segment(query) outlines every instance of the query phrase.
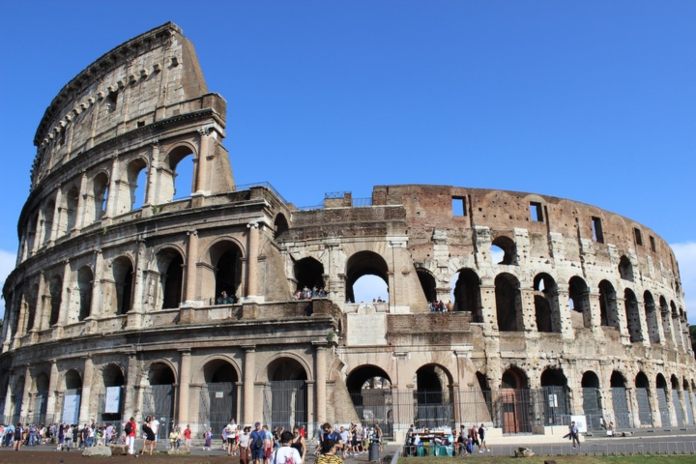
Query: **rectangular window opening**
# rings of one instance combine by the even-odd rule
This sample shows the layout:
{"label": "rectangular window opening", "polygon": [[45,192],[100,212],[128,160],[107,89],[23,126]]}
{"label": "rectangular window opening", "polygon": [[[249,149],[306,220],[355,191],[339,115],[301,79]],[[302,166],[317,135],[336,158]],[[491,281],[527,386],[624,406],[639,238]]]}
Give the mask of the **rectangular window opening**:
{"label": "rectangular window opening", "polygon": [[650,236],[650,242],[651,250],[654,252],[656,252],[656,243],[655,238],[654,236]]}
{"label": "rectangular window opening", "polygon": [[638,228],[634,228],[634,234],[636,243],[638,246],[642,246],[643,245],[642,238],[642,234],[640,229]]}
{"label": "rectangular window opening", "polygon": [[538,202],[530,202],[529,208],[530,212],[530,219],[534,222],[544,222],[542,204]]}
{"label": "rectangular window opening", "polygon": [[118,91],[110,91],[107,96],[107,107],[110,112],[116,111],[118,95]]}
{"label": "rectangular window opening", "polygon": [[594,241],[600,243],[604,243],[604,239],[603,234],[601,219],[597,217],[592,217],[592,232]]}
{"label": "rectangular window opening", "polygon": [[467,215],[465,197],[452,196],[452,217],[462,217]]}

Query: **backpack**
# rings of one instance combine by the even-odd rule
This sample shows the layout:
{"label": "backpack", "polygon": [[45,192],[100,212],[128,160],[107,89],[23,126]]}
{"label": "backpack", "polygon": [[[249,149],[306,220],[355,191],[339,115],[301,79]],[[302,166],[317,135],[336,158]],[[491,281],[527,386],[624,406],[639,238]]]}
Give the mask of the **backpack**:
{"label": "backpack", "polygon": [[130,421],[126,423],[124,430],[126,434],[126,435],[130,435],[133,431],[132,423]]}
{"label": "backpack", "polygon": [[259,450],[263,448],[264,442],[263,438],[261,437],[259,433],[252,433],[252,444],[251,448],[255,450]]}

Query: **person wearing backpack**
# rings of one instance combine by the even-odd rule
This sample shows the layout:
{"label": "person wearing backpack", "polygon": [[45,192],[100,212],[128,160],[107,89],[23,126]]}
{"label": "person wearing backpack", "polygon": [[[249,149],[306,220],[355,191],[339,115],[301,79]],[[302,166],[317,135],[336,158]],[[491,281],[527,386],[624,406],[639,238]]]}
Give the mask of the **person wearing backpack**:
{"label": "person wearing backpack", "polygon": [[251,432],[250,437],[250,445],[252,460],[255,464],[261,464],[264,460],[264,450],[265,432],[261,428],[260,422],[255,422],[255,429]]}
{"label": "person wearing backpack", "polygon": [[134,446],[135,444],[136,430],[137,426],[136,425],[135,418],[131,417],[125,425],[124,429],[126,436],[126,443],[128,446],[128,452],[131,456],[135,454],[135,450]]}
{"label": "person wearing backpack", "polygon": [[293,439],[293,433],[289,431],[283,431],[280,436],[281,447],[274,452],[270,464],[302,464],[302,458],[297,449],[291,446]]}

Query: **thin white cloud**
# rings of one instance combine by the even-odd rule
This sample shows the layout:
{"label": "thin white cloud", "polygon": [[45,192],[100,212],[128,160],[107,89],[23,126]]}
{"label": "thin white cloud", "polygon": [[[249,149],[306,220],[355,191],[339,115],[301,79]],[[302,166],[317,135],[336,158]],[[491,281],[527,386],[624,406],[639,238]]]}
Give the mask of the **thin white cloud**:
{"label": "thin white cloud", "polygon": [[696,242],[674,243],[671,246],[676,256],[679,266],[682,284],[685,294],[685,301],[688,317],[691,323],[696,323]]}

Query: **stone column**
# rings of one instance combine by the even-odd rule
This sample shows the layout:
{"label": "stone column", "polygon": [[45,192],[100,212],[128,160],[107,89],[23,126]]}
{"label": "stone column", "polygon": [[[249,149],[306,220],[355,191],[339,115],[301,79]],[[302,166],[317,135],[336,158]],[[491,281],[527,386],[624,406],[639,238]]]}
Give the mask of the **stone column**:
{"label": "stone column", "polygon": [[56,415],[56,399],[59,392],[57,391],[58,381],[58,376],[59,376],[56,359],[51,360],[48,391],[47,394],[46,418],[47,422],[58,422]]}
{"label": "stone column", "polygon": [[[84,213],[85,211],[85,204],[87,197],[87,179],[86,172],[83,171],[81,175],[80,182],[80,189],[78,197],[78,202],[76,208],[76,216],[75,225],[73,230],[79,231],[83,227],[85,223]],[[69,234],[72,231],[68,231]]]}
{"label": "stone column", "polygon": [[257,296],[258,260],[259,229],[260,225],[257,223],[247,223],[248,233],[247,268],[247,286],[246,297],[253,300]]}
{"label": "stone column", "polygon": [[26,422],[27,417],[31,408],[31,393],[30,389],[32,384],[32,379],[30,367],[28,364],[25,366],[24,383],[23,388],[22,401],[20,413],[20,419],[23,423]]}
{"label": "stone column", "polygon": [[[106,217],[110,218],[116,215],[118,198],[119,182],[119,166],[118,157],[114,155],[109,181],[109,186],[106,210],[104,215],[102,218]],[[100,208],[101,206],[95,202],[95,208]]]}
{"label": "stone column", "polygon": [[8,382],[8,386],[5,397],[5,401],[4,406],[3,415],[6,421],[10,421],[13,419],[10,417],[12,414],[12,400],[13,392],[16,381],[15,375],[10,370]]}
{"label": "stone column", "polygon": [[557,292],[557,299],[558,303],[562,338],[567,339],[572,339],[576,336],[572,325],[571,312],[572,311],[569,307],[569,292],[566,290],[559,290]]}
{"label": "stone column", "polygon": [[53,217],[53,221],[51,225],[51,230],[49,239],[49,243],[51,243],[57,239],[58,237],[62,235],[62,227],[63,217],[62,219],[64,209],[62,206],[62,200],[63,196],[62,188],[57,188]]}
{"label": "stone column", "polygon": [[71,307],[70,301],[71,297],[72,274],[71,269],[70,260],[68,259],[64,261],[63,279],[62,283],[61,302],[57,326],[62,326],[70,323],[70,319],[69,314]]}
{"label": "stone column", "polygon": [[183,426],[189,422],[189,393],[191,365],[191,354],[190,349],[180,350],[180,367],[178,405],[178,423]]}
{"label": "stone column", "polygon": [[601,327],[601,311],[600,296],[599,292],[594,292],[590,291],[588,296],[589,296],[590,313],[591,323],[591,328],[594,336],[603,336],[603,331]]}
{"label": "stone column", "polygon": [[326,410],[327,406],[326,399],[327,363],[327,346],[324,344],[319,343],[315,344],[316,351],[315,357],[316,367],[315,376],[316,384],[315,382],[316,391],[315,395],[316,411],[315,417],[317,423],[321,424],[326,421]]}
{"label": "stone column", "polygon": [[87,423],[90,419],[90,415],[93,411],[90,411],[90,404],[92,383],[94,375],[93,359],[89,356],[88,356],[84,358],[84,369],[81,393],[79,420],[81,424]]}
{"label": "stone column", "polygon": [[44,330],[49,328],[50,316],[50,306],[45,303],[45,293],[46,285],[44,272],[40,272],[39,277],[38,291],[36,297],[36,310],[35,318],[32,330]]}
{"label": "stone column", "polygon": [[106,312],[112,308],[103,308],[103,291],[102,287],[103,277],[102,269],[103,265],[103,255],[101,249],[96,249],[94,253],[93,282],[92,286],[90,316],[86,319],[95,319],[101,317]]}
{"label": "stone column", "polygon": [[255,370],[255,346],[244,346],[245,353],[243,377],[244,381],[243,392],[243,415],[245,424],[253,424],[255,419],[254,414],[254,392]]}
{"label": "stone column", "polygon": [[198,300],[196,293],[197,275],[197,268],[196,264],[198,260],[198,235],[196,229],[187,233],[188,237],[187,249],[186,266],[185,270],[186,274],[185,279],[186,284],[185,289],[184,302],[189,305]]}
{"label": "stone column", "polygon": [[209,175],[210,165],[208,153],[209,151],[209,128],[203,128],[198,130],[200,140],[199,144],[197,168],[195,184],[195,194],[204,194],[209,193]]}
{"label": "stone column", "polygon": [[159,168],[159,142],[155,141],[151,145],[149,165],[147,175],[147,182],[145,202],[146,205],[152,205],[157,204],[157,199],[156,195],[157,189],[157,184]]}
{"label": "stone column", "polygon": [[[652,419],[652,426],[659,427],[663,425],[667,426],[668,424],[662,424],[661,415],[657,398],[657,388],[653,377],[652,379],[648,378],[648,395],[649,405],[651,413]],[[670,410],[669,405],[668,401],[668,410]]]}
{"label": "stone column", "polygon": [[125,392],[124,404],[123,419],[127,419],[131,417],[135,417],[139,411],[138,394],[141,389],[139,382],[139,367],[137,357],[135,352],[133,352],[128,355],[127,373],[124,394]]}
{"label": "stone column", "polygon": [[674,426],[678,426],[677,416],[675,406],[673,402],[672,396],[672,392],[671,383],[667,380],[665,390],[666,401],[670,419],[670,424],[662,424],[663,426],[667,425]]}
{"label": "stone column", "polygon": [[138,237],[137,242],[137,251],[135,257],[134,276],[134,280],[131,309],[128,313],[128,325],[132,328],[138,328],[142,326],[141,315],[143,312],[143,302],[145,298],[144,291],[145,284],[144,279],[145,274],[144,269],[147,266],[145,257],[146,249],[145,242],[142,237]]}

